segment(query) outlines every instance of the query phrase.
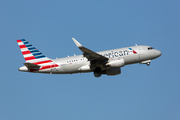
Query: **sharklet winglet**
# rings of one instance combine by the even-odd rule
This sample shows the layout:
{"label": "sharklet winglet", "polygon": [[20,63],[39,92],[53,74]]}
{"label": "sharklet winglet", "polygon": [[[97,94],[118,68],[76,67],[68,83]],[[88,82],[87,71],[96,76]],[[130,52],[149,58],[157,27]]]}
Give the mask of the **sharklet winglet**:
{"label": "sharklet winglet", "polygon": [[72,39],[77,46],[78,47],[82,47],[82,45],[74,38],[72,38]]}

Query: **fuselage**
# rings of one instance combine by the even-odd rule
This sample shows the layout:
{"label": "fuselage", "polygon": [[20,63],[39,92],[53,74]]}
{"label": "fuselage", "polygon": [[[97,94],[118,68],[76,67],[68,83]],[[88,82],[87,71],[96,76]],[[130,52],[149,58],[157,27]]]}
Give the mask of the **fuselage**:
{"label": "fuselage", "polygon": [[117,75],[121,73],[121,67],[123,67],[126,65],[138,63],[150,65],[151,60],[155,59],[161,55],[161,52],[149,46],[141,45],[143,46],[134,46],[122,48],[103,51],[99,52],[95,52],[81,45],[76,39],[72,38],[75,43],[77,46],[83,53],[84,54],[80,55],[68,57],[57,59],[51,59],[47,57],[42,53],[26,40],[24,39],[17,40],[17,42],[19,46],[24,58],[26,62],[22,64],[26,65],[24,66],[19,68],[19,71],[38,73],[57,74],[70,74],[77,73],[94,72],[94,77],[99,77],[103,74],[110,75]]}
{"label": "fuselage", "polygon": [[[111,60],[118,58],[123,58],[125,62],[125,65],[131,64],[140,63],[144,61],[152,60],[160,56],[161,54],[162,53],[158,50],[152,48],[152,47],[142,45],[144,46],[134,46],[122,48],[110,50],[98,52],[97,53],[101,55],[106,57]],[[78,56],[74,56],[57,59],[53,59],[52,61],[55,62],[51,65],[57,64],[55,65],[59,65],[57,67],[53,67],[51,68],[38,71],[34,71],[34,72],[41,73],[62,74],[66,74],[79,73],[88,72],[92,72],[92,71],[89,66],[90,64],[90,63],[87,58],[82,55],[76,55]],[[21,71],[27,71],[28,73],[28,69],[25,66],[18,69]]]}

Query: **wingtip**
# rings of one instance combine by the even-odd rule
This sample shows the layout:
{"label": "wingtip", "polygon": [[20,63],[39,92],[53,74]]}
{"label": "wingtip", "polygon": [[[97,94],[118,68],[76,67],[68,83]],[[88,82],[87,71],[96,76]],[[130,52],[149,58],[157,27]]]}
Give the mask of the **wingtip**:
{"label": "wingtip", "polygon": [[77,46],[77,47],[81,47],[82,45],[74,38],[72,38],[72,39]]}

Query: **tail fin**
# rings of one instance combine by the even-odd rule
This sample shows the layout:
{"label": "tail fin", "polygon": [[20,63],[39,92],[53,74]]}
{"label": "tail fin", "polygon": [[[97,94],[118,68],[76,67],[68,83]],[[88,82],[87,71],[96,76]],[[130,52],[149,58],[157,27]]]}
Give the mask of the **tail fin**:
{"label": "tail fin", "polygon": [[19,46],[24,58],[26,62],[36,64],[36,65],[39,64],[47,63],[52,62],[51,59],[48,58],[42,53],[38,50],[31,44],[26,40],[24,39],[19,39],[21,40],[17,40],[17,42]]}
{"label": "tail fin", "polygon": [[[57,67],[59,66],[53,62],[54,61],[50,59],[43,54],[38,50],[31,44],[26,40],[24,39],[19,39],[21,40],[17,40],[19,46],[25,60],[27,62],[23,64],[27,67],[25,68],[23,67],[18,70],[23,71],[27,71],[32,72],[41,71],[45,71],[52,68]],[[47,72],[49,72],[48,70]]]}

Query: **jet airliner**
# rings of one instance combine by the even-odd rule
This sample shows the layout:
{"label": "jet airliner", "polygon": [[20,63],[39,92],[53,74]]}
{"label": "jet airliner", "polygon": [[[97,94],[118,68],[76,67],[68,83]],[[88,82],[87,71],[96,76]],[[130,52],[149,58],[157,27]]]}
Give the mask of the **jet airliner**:
{"label": "jet airliner", "polygon": [[161,56],[161,51],[157,50],[150,46],[143,45],[139,46],[139,45],[128,47],[110,50],[98,52],[95,52],[83,46],[74,38],[72,38],[77,47],[81,50],[83,54],[81,55],[74,56],[56,59],[51,59],[47,57],[26,40],[25,39],[21,39],[17,40],[17,42],[19,46],[25,60],[24,66],[20,67],[18,71],[37,73],[58,74],[67,74],[80,73],[93,72],[95,77],[99,77],[103,74],[110,75],[116,75],[121,74],[121,67],[123,67],[126,65],[138,63],[143,64],[147,64],[149,67],[151,60],[152,60]]}

